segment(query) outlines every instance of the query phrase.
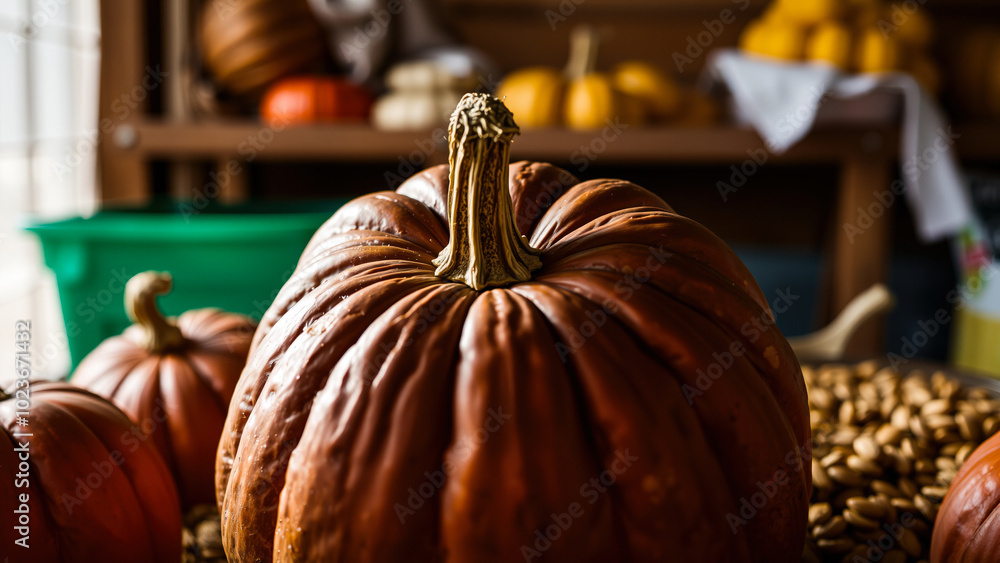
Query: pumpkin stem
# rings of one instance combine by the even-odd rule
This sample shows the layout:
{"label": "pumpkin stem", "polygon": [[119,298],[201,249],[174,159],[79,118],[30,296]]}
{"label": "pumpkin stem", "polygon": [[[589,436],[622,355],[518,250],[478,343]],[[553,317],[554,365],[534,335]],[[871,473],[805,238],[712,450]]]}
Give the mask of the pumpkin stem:
{"label": "pumpkin stem", "polygon": [[509,188],[509,149],[512,138],[520,132],[511,113],[501,101],[487,94],[469,94],[463,97],[451,117],[449,128],[449,170],[448,216],[451,239],[434,261],[437,276],[464,283],[476,291],[528,280],[532,272],[540,268],[539,251],[529,245],[525,236],[519,234],[515,225]]}
{"label": "pumpkin stem", "polygon": [[582,25],[572,28],[570,39],[570,53],[564,73],[567,80],[575,80],[593,72],[596,67],[597,53],[600,40],[600,33],[591,26]]}
{"label": "pumpkin stem", "polygon": [[159,310],[156,303],[156,298],[169,292],[172,285],[172,279],[169,273],[148,271],[136,275],[127,282],[125,290],[125,303],[126,311],[130,319],[141,328],[140,344],[148,351],[154,354],[181,347],[186,341],[177,325],[171,320],[166,318]]}

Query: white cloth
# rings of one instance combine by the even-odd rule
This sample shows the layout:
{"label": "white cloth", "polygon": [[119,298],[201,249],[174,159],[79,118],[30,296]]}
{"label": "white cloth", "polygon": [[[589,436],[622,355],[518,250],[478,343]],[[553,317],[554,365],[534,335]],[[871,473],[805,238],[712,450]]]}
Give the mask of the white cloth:
{"label": "white cloth", "polygon": [[848,99],[878,91],[896,91],[902,94],[904,107],[901,129],[900,158],[908,201],[915,215],[920,236],[926,241],[933,241],[956,233],[973,218],[971,204],[953,149],[955,136],[933,98],[907,73],[845,74],[829,65],[813,63],[792,63],[746,55],[737,50],[716,50],[706,63],[704,78],[711,83],[722,83],[730,90],[736,111],[746,118],[762,137],[772,152],[780,154],[804,137],[813,126],[817,112],[827,97]]}

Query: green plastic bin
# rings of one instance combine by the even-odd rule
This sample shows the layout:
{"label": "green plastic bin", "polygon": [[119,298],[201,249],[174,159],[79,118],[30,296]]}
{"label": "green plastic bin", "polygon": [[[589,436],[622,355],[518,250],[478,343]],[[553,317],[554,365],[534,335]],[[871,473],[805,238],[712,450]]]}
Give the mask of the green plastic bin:
{"label": "green plastic bin", "polygon": [[172,316],[194,308],[215,307],[260,319],[292,271],[312,234],[346,199],[304,203],[262,203],[214,208],[197,214],[181,213],[177,204],[160,203],[139,209],[103,211],[89,217],[29,225],[26,229],[40,236],[45,264],[54,272],[66,328],[72,369],[105,338],[118,334],[129,325],[123,302],[125,280],[145,270],[169,271],[173,278],[173,290],[159,301],[164,314]]}

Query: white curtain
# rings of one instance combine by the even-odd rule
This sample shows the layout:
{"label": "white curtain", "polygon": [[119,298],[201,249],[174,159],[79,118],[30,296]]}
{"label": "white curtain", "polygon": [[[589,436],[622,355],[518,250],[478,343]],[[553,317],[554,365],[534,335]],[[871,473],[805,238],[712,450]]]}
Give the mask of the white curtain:
{"label": "white curtain", "polygon": [[32,321],[31,360],[37,378],[65,377],[69,364],[65,333],[53,277],[42,262],[41,248],[35,236],[22,230],[27,222],[90,214],[96,208],[96,138],[100,47],[99,0],[0,0],[0,367],[0,383],[5,389],[13,378],[15,321]]}

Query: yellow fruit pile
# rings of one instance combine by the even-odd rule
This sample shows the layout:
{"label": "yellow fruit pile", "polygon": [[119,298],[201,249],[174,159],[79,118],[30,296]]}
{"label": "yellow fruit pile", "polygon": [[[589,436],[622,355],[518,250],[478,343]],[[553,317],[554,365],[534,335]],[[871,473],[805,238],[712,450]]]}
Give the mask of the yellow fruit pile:
{"label": "yellow fruit pile", "polygon": [[619,121],[629,126],[640,126],[665,122],[694,126],[708,125],[716,119],[718,109],[709,98],[675,83],[672,77],[653,65],[643,61],[626,61],[618,64],[609,73],[595,70],[597,35],[593,28],[581,27],[574,30],[571,40],[571,54],[565,70],[548,67],[529,67],[516,70],[505,76],[496,93],[513,113],[518,125],[525,128],[564,127],[583,130],[599,129]]}
{"label": "yellow fruit pile", "polygon": [[932,93],[938,90],[940,81],[938,68],[927,53],[934,29],[922,2],[915,0],[898,0],[888,4],[879,0],[774,0],[760,17],[746,26],[740,38],[740,47],[747,52],[785,60],[826,62],[846,72],[871,72],[908,71]]}

